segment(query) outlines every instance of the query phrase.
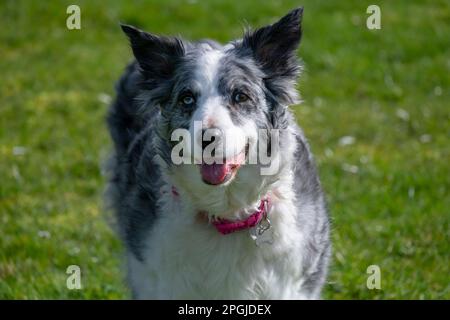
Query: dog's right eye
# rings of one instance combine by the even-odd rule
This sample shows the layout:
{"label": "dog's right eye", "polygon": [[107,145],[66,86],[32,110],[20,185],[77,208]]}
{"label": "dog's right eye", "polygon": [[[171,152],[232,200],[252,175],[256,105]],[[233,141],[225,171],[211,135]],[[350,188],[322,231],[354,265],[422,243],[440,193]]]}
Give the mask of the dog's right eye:
{"label": "dog's right eye", "polygon": [[185,106],[189,107],[195,104],[195,98],[192,93],[186,93],[182,95],[179,100],[179,103]]}

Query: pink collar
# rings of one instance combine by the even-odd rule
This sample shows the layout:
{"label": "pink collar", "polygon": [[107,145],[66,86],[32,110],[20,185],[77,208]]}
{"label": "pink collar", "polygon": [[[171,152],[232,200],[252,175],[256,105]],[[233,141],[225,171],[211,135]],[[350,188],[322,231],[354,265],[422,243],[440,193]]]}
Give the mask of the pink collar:
{"label": "pink collar", "polygon": [[239,220],[235,221],[224,219],[219,219],[212,222],[212,223],[220,233],[224,235],[232,233],[238,231],[242,230],[249,229],[257,225],[261,220],[267,216],[269,209],[270,201],[269,203],[269,198],[266,197],[261,200],[258,209],[254,213],[244,220]]}
{"label": "pink collar", "polygon": [[[266,218],[270,208],[270,201],[267,196],[261,199],[258,209],[252,214],[244,220],[229,220],[220,218],[211,222],[219,232],[223,235],[229,234],[234,232],[252,228],[256,226],[262,219]],[[179,197],[179,194],[176,188],[172,185],[172,195],[175,197]]]}

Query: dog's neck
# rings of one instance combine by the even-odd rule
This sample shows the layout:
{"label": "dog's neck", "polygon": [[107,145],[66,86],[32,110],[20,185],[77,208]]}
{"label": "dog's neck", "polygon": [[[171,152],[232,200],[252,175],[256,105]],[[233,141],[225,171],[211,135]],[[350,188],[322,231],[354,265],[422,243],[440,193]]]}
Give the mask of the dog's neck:
{"label": "dog's neck", "polygon": [[207,212],[201,211],[197,213],[198,221],[211,224],[215,227],[218,232],[224,235],[252,228],[261,223],[262,220],[266,220],[270,210],[271,203],[269,197],[265,197],[260,200],[258,208],[252,213],[243,219],[235,220],[221,219],[223,218],[210,219]]}
{"label": "dog's neck", "polygon": [[[201,209],[195,209],[197,212],[197,220],[212,223],[217,226],[220,225],[220,221],[224,222],[237,221],[246,221],[254,217],[259,221],[261,215],[265,215],[268,211],[273,198],[277,198],[273,192],[269,192],[263,196],[257,201],[257,205],[251,205],[236,211],[239,211],[233,215],[236,218],[232,219],[223,218],[226,216],[231,216],[228,214],[218,215],[214,215],[210,214],[207,210]],[[179,201],[181,197],[179,190],[173,185],[171,187],[171,196],[175,201]]]}

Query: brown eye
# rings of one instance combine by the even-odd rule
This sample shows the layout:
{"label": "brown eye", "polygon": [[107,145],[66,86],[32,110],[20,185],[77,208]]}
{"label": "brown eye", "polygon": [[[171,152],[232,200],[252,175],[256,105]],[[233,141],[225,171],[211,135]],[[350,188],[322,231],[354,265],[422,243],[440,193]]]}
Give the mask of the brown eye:
{"label": "brown eye", "polygon": [[245,94],[240,92],[236,92],[238,93],[235,93],[233,97],[233,101],[236,103],[241,103],[245,102],[250,98]]}
{"label": "brown eye", "polygon": [[190,92],[184,94],[180,97],[179,102],[183,105],[189,107],[194,105],[195,103],[195,98],[192,93],[188,93]]}

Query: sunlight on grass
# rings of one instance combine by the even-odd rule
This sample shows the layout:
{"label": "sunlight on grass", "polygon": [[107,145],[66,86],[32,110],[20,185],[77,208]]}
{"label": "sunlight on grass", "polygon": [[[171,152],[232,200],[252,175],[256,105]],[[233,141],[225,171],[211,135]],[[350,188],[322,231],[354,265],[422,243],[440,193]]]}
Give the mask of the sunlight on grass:
{"label": "sunlight on grass", "polygon": [[[450,14],[449,1],[378,1],[382,11],[382,30],[370,32],[365,26],[367,1],[240,1],[239,5],[225,1],[172,1],[107,2],[76,1],[82,9],[82,30],[69,32],[65,27],[67,1],[5,1],[0,4],[0,15],[4,25],[0,31],[3,76],[0,94],[0,298],[38,299],[83,298],[127,298],[129,294],[124,283],[121,246],[109,224],[109,215],[103,211],[102,198],[104,179],[100,172],[100,164],[111,147],[104,121],[108,103],[114,94],[113,85],[131,57],[128,42],[118,27],[118,22],[127,22],[156,33],[180,34],[189,39],[212,38],[224,42],[242,35],[243,26],[268,24],[297,5],[305,6],[304,31],[300,53],[306,67],[299,84],[304,103],[292,108],[311,143],[318,165],[323,187],[326,191],[333,224],[333,260],[323,297],[331,299],[450,299],[449,272],[450,253],[449,140],[450,119],[449,104],[450,47],[448,42]],[[66,268],[73,263],[82,268],[83,290],[73,291],[66,289]],[[379,265],[382,272],[382,290],[367,290],[367,266]]]}

